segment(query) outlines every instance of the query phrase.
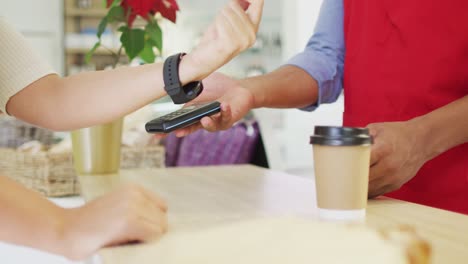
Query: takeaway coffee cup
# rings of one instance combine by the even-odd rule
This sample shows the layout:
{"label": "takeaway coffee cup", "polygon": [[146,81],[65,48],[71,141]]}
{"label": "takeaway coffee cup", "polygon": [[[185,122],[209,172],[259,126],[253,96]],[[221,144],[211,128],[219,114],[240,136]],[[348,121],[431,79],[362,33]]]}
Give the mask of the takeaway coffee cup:
{"label": "takeaway coffee cup", "polygon": [[316,185],[316,189],[318,212],[319,218],[323,220],[340,221],[364,221],[367,203],[368,183],[370,159],[370,150],[372,142],[372,138],[369,134],[368,129],[362,128],[316,126],[313,134],[309,140],[313,147],[314,165]]}

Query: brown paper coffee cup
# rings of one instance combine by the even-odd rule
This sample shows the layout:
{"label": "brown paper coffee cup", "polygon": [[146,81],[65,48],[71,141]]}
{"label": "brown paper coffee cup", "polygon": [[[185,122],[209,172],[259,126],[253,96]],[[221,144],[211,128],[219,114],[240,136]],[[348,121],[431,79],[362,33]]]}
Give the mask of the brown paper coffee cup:
{"label": "brown paper coffee cup", "polygon": [[365,219],[365,211],[367,204],[367,199],[370,159],[370,151],[372,140],[368,130],[364,128],[334,127],[317,126],[314,131],[314,135],[311,137],[310,142],[313,146],[314,165],[316,186],[317,203],[319,218],[326,220],[361,220]]}

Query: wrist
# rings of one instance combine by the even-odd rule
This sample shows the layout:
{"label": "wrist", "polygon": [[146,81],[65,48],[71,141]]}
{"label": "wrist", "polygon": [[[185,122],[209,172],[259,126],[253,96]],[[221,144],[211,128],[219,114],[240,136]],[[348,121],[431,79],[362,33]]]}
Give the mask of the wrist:
{"label": "wrist", "polygon": [[93,248],[95,248],[95,241],[93,241],[93,234],[89,233],[86,229],[90,227],[83,221],[82,214],[83,216],[82,207],[77,208],[67,209],[63,209],[62,218],[62,224],[58,231],[59,244],[57,248],[60,250],[60,254],[72,260],[81,260],[89,256],[92,252]]}
{"label": "wrist", "polygon": [[74,240],[69,238],[71,226],[67,221],[67,213],[68,209],[57,207],[55,212],[53,214],[54,216],[51,222],[51,228],[49,234],[46,239],[41,242],[45,247],[47,251],[64,256],[68,258],[72,258],[73,251],[70,242]]}
{"label": "wrist", "polygon": [[416,146],[418,147],[419,153],[425,161],[430,160],[445,151],[434,144],[435,140],[434,140],[433,130],[429,128],[430,126],[428,117],[421,116],[412,119],[407,122],[410,126],[410,133],[414,133],[414,137]]}
{"label": "wrist", "polygon": [[182,85],[195,81],[200,81],[204,79],[205,77],[209,75],[209,71],[207,74],[207,71],[203,71],[203,69],[202,64],[198,61],[191,54],[187,54],[181,59],[179,67],[179,78]]}
{"label": "wrist", "polygon": [[264,89],[262,89],[255,85],[257,83],[254,76],[253,78],[249,78],[243,79],[238,81],[240,87],[246,90],[251,94],[252,100],[251,105],[251,109],[264,107],[265,105],[265,100]]}

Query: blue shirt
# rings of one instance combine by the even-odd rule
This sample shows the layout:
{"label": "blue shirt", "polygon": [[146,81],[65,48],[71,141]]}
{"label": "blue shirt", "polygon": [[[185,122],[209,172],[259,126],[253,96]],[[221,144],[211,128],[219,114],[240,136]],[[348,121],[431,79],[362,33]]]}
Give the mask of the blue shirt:
{"label": "blue shirt", "polygon": [[342,90],[343,84],[344,58],[345,53],[344,30],[344,15],[343,0],[324,0],[322,4],[319,17],[313,34],[303,52],[298,54],[288,61],[287,64],[296,66],[303,69],[313,77],[318,83],[319,88],[318,95],[318,99],[316,103],[304,109],[310,111],[315,110],[321,103],[330,103],[335,102]]}

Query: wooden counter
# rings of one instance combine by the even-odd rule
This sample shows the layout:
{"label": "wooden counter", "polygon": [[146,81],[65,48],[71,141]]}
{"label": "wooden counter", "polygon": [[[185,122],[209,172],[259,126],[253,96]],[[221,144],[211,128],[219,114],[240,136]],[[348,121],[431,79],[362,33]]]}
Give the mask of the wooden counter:
{"label": "wooden counter", "polygon": [[[122,171],[119,175],[95,176],[81,176],[82,194],[87,201],[107,192],[123,182],[133,182],[138,183],[158,193],[168,201],[169,209],[170,232],[197,229],[214,226],[219,224],[266,217],[295,216],[314,218],[316,213],[314,182],[308,179],[247,165],[241,166],[229,166]],[[373,226],[389,226],[399,224],[406,224],[414,227],[419,234],[430,242],[433,250],[433,263],[468,263],[468,216],[396,200],[380,199],[368,202],[367,224]],[[165,263],[157,260],[157,252],[158,242],[148,244],[125,246],[101,250],[100,255],[104,264],[133,263]],[[152,252],[151,257],[145,258],[145,254]]]}

